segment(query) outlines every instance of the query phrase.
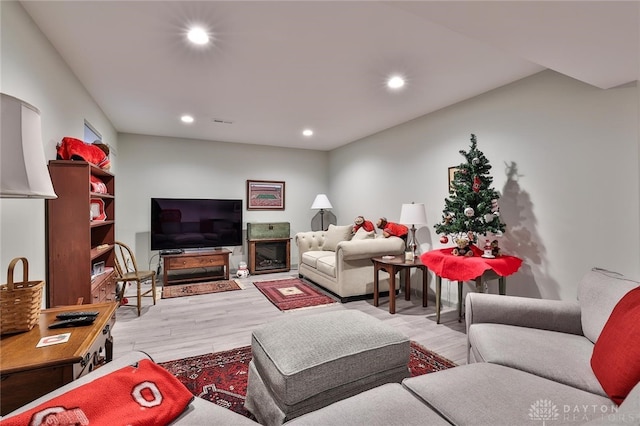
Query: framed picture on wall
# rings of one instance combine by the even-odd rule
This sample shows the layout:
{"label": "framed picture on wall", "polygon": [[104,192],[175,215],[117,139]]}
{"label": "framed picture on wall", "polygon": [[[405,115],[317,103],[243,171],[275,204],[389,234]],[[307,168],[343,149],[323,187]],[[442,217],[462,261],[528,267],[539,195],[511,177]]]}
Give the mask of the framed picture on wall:
{"label": "framed picture on wall", "polygon": [[458,166],[453,166],[448,168],[448,184],[449,192],[451,193],[455,192],[452,185],[455,178],[455,173],[459,170]]}
{"label": "framed picture on wall", "polygon": [[247,210],[284,210],[285,206],[285,181],[279,181],[247,180]]}

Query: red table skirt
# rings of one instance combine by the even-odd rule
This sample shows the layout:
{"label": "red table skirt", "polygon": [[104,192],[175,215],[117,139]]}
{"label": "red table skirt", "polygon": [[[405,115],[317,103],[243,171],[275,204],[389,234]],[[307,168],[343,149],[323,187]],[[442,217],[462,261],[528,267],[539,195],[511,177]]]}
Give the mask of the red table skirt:
{"label": "red table skirt", "polygon": [[471,246],[474,253],[474,257],[455,256],[451,253],[453,248],[438,249],[430,251],[421,255],[422,263],[440,277],[454,281],[466,281],[475,279],[482,275],[486,270],[492,270],[499,276],[507,276],[517,272],[522,263],[522,259],[512,256],[503,255],[493,259],[480,257],[484,252],[476,246]]}

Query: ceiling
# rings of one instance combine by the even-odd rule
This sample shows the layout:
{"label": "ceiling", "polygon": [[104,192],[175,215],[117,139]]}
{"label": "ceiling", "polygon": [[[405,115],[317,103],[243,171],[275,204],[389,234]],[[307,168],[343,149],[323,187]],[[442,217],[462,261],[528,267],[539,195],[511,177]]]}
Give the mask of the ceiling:
{"label": "ceiling", "polygon": [[[512,1],[508,2],[462,1],[118,1],[21,1],[22,5],[112,122],[118,132],[322,150],[329,150],[549,68],[604,90],[640,79],[640,1]],[[186,27],[197,22],[212,34],[215,42],[207,48],[194,48],[185,41]],[[384,82],[391,72],[405,76],[408,84],[400,91],[389,91]],[[195,116],[195,122],[187,126],[178,119],[184,112]],[[313,137],[301,136],[303,128],[313,128]]]}

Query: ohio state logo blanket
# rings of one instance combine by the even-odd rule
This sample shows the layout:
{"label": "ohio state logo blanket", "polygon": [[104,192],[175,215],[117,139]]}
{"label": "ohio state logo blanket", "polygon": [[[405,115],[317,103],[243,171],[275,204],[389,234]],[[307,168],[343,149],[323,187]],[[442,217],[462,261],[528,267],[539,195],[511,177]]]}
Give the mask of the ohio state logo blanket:
{"label": "ohio state logo blanket", "polygon": [[180,381],[163,368],[149,360],[140,360],[136,365],[122,368],[50,400],[35,408],[10,418],[2,419],[1,426],[18,425],[40,426],[51,425],[164,425],[169,423],[181,414],[194,397]]}

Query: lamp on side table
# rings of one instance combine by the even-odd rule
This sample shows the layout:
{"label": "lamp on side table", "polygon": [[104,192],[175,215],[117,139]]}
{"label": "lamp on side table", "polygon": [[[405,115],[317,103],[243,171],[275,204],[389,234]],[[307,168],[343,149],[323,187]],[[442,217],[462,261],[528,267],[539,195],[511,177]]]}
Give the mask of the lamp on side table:
{"label": "lamp on side table", "polygon": [[417,242],[415,236],[416,229],[415,225],[423,225],[427,223],[425,205],[422,203],[417,203],[412,202],[411,204],[403,204],[401,210],[399,222],[406,225],[411,225],[410,232],[410,238],[407,246],[410,247],[414,259],[416,258]]}

